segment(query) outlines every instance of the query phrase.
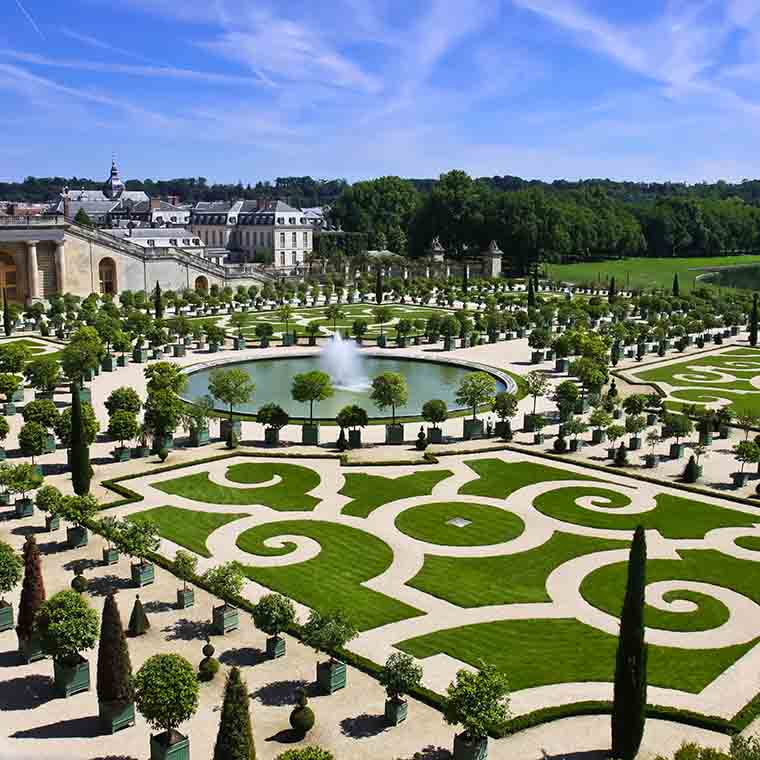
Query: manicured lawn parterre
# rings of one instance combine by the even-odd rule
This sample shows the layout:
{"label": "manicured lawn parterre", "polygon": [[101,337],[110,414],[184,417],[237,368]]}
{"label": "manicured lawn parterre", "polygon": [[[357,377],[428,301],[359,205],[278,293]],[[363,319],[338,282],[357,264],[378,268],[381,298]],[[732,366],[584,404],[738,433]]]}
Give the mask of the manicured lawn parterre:
{"label": "manicured lawn parterre", "polygon": [[748,550],[760,552],[760,537],[754,536],[747,536],[745,537],[741,537],[736,539],[735,543],[739,546]]}
{"label": "manicured lawn parterre", "polygon": [[611,277],[615,277],[618,287],[671,289],[674,275],[678,273],[681,294],[693,289],[696,276],[705,272],[697,270],[736,265],[760,264],[760,256],[739,256],[728,256],[692,258],[645,258],[625,259],[617,261],[592,262],[562,265],[554,264],[546,266],[551,279],[568,282],[581,283],[597,282],[604,288]]}
{"label": "manicured lawn parterre", "polygon": [[353,499],[343,508],[342,514],[358,517],[367,517],[378,507],[391,502],[416,496],[430,495],[434,486],[452,475],[451,470],[436,470],[424,469],[409,475],[392,478],[362,473],[346,473],[343,488],[338,492]]}
{"label": "manicured lawn parterre", "polygon": [[555,519],[568,523],[592,528],[633,531],[640,525],[649,530],[658,530],[663,537],[670,539],[702,539],[709,530],[724,527],[749,527],[760,521],[759,516],[708,504],[668,494],[658,494],[655,498],[656,506],[651,510],[634,514],[618,514],[593,511],[580,506],[575,502],[582,497],[595,497],[590,501],[596,506],[607,508],[620,508],[630,505],[630,498],[623,493],[595,487],[564,487],[539,495],[532,504],[537,510]]}
{"label": "manicured lawn parterre", "polygon": [[[460,502],[448,502],[416,506],[404,511],[396,517],[395,526],[404,534],[420,541],[447,546],[478,546],[502,543],[516,538],[523,533],[525,526],[523,522],[517,515],[497,507]],[[466,520],[469,524],[459,527],[449,522],[458,519]]]}
{"label": "manicured lawn parterre", "polygon": [[248,516],[247,513],[227,514],[190,510],[169,506],[161,506],[130,515],[127,519],[136,523],[151,521],[157,526],[160,536],[205,557],[211,556],[207,548],[206,542],[211,533],[228,523]]}
{"label": "manicured lawn parterre", "polygon": [[210,504],[254,505],[259,504],[278,510],[310,511],[320,502],[307,492],[319,485],[320,479],[318,474],[310,468],[281,462],[257,462],[232,465],[227,470],[226,477],[233,482],[244,483],[265,483],[277,475],[282,479],[279,483],[269,486],[247,489],[218,485],[209,479],[208,473],[204,472],[151,484],[156,488],[170,494]]}
{"label": "manicured lawn parterre", "polygon": [[288,542],[282,549],[264,546],[264,540],[289,534],[310,537],[321,545],[319,556],[304,562],[277,567],[245,566],[245,573],[251,579],[319,611],[326,612],[339,608],[346,610],[357,627],[363,630],[422,614],[419,610],[385,595],[364,587],[361,583],[377,576],[389,567],[393,559],[393,553],[389,546],[377,537],[354,528],[329,522],[293,520],[262,525],[247,530],[238,537],[237,544],[240,549],[253,555],[264,556],[288,555],[295,547]]}
{"label": "manicured lawn parterre", "polygon": [[[617,638],[573,619],[533,620],[500,621],[449,629],[407,640],[395,646],[419,659],[443,653],[478,667],[482,661],[489,661],[508,675],[512,691],[550,684],[581,682],[611,682],[614,675]],[[649,646],[648,679],[650,685],[698,693],[753,647],[756,642],[718,649],[694,650]]]}
{"label": "manicured lawn parterre", "polygon": [[709,356],[698,357],[685,361],[636,373],[636,377],[643,382],[666,383],[672,387],[668,407],[680,407],[683,402],[715,407],[724,406],[727,400],[734,411],[748,410],[760,412],[760,388],[752,384],[753,378],[760,376],[760,350],[743,348]]}
{"label": "manicured lawn parterre", "polygon": [[481,557],[464,557],[426,556],[423,568],[407,585],[464,608],[495,605],[551,602],[546,589],[546,580],[555,569],[569,560],[592,553],[627,548],[627,542],[572,535],[568,533],[555,533],[545,544],[534,549],[516,554]]}

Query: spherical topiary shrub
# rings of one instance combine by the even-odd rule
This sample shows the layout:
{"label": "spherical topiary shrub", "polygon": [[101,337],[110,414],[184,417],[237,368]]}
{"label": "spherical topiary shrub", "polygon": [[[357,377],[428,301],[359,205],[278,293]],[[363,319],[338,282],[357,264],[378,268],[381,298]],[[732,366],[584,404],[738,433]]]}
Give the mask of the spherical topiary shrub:
{"label": "spherical topiary shrub", "polygon": [[308,706],[308,699],[305,691],[302,687],[296,690],[296,706],[290,716],[290,723],[293,730],[301,736],[305,736],[314,726],[315,718],[313,711]]}
{"label": "spherical topiary shrub", "polygon": [[555,452],[559,454],[567,452],[567,444],[566,440],[563,436],[559,436],[561,437],[556,438],[553,444],[553,448]]}
{"label": "spherical topiary shrub", "polygon": [[167,448],[163,447],[158,451],[158,457],[162,463],[165,462],[169,455],[169,452]]}
{"label": "spherical topiary shrub", "polygon": [[276,760],[334,760],[333,754],[319,747],[313,746],[309,746],[301,748],[288,750],[277,756]]}
{"label": "spherical topiary shrub", "polygon": [[219,661],[213,657],[205,657],[199,665],[199,669],[198,676],[201,681],[208,682],[212,680],[218,672],[220,667]]}
{"label": "spherical topiary shrub", "polygon": [[70,585],[73,590],[79,593],[83,593],[87,590],[88,584],[87,578],[78,571],[72,580]]}

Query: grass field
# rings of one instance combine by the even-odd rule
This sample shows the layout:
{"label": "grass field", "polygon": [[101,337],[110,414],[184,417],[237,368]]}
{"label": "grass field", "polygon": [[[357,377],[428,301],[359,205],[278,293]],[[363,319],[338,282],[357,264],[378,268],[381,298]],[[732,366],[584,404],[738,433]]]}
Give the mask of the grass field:
{"label": "grass field", "polygon": [[534,501],[534,508],[548,516],[567,523],[600,529],[633,531],[640,525],[649,530],[656,530],[664,537],[670,539],[700,539],[711,530],[723,527],[750,527],[758,521],[757,516],[666,494],[658,494],[655,498],[656,506],[648,511],[636,514],[618,514],[592,511],[575,504],[580,497],[592,497],[592,503],[603,508],[628,506],[630,500],[628,496],[612,490],[589,487],[568,487],[554,490],[540,495]]}
{"label": "grass field", "polygon": [[618,288],[628,287],[635,288],[671,288],[674,274],[678,273],[680,292],[687,292],[694,287],[695,277],[710,268],[737,265],[760,264],[760,256],[734,256],[697,258],[639,258],[622,260],[561,265],[553,264],[546,266],[549,276],[556,280],[579,283],[597,282],[605,287],[610,277],[615,277]]}
{"label": "grass field", "polygon": [[[402,533],[417,540],[443,546],[481,546],[502,543],[516,538],[524,532],[525,526],[522,520],[511,512],[491,506],[459,502],[450,502],[421,505],[404,511],[396,517],[395,525]],[[450,521],[457,518],[465,519],[470,523],[462,527],[450,524]]]}
{"label": "grass field", "polygon": [[248,513],[224,514],[191,510],[168,506],[163,506],[150,509],[128,516],[127,519],[136,523],[151,521],[156,525],[160,536],[205,557],[211,556],[207,548],[206,542],[210,534],[227,523],[246,517]]}
{"label": "grass field", "polygon": [[747,536],[745,537],[741,537],[736,539],[735,543],[739,546],[748,550],[760,552],[760,537],[754,536]]}
{"label": "grass field", "polygon": [[307,561],[281,567],[245,567],[245,574],[253,580],[322,612],[342,609],[347,612],[355,625],[362,630],[401,620],[421,614],[418,610],[390,597],[367,588],[359,584],[380,574],[390,566],[394,555],[389,546],[377,537],[351,527],[327,522],[295,520],[261,525],[246,531],[238,537],[237,544],[240,549],[253,555],[266,556],[287,555],[292,549],[292,543],[280,548],[265,547],[263,543],[266,539],[288,534],[310,537],[322,546],[319,555]]}
{"label": "grass field", "polygon": [[[506,674],[512,691],[544,685],[571,682],[613,681],[618,638],[571,619],[543,620],[534,619],[501,621],[448,629],[401,642],[397,647],[416,657],[422,658],[444,653],[477,667],[484,661],[489,661]],[[741,645],[711,650],[692,650],[649,646],[648,681],[650,685],[697,693],[753,647],[756,641]]]}
{"label": "grass field", "polygon": [[264,483],[276,476],[283,478],[279,483],[265,487],[246,489],[219,485],[209,480],[208,473],[204,472],[151,484],[165,493],[211,504],[248,505],[260,504],[278,510],[288,510],[305,511],[313,509],[320,501],[307,493],[320,483],[319,475],[312,469],[292,464],[264,462],[260,463],[245,463],[233,465],[228,468],[226,475],[229,480],[241,483]]}
{"label": "grass field", "polygon": [[433,487],[443,480],[451,476],[452,472],[448,470],[424,470],[409,475],[392,478],[361,473],[346,473],[344,486],[339,493],[353,498],[343,509],[342,514],[358,517],[367,517],[376,509],[386,503],[416,496],[430,495]]}

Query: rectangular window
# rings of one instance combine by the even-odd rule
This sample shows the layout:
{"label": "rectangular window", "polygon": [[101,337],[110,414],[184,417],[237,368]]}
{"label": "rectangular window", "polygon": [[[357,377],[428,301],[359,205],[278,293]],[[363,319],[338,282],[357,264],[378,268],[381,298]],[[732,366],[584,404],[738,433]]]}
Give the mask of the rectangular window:
{"label": "rectangular window", "polygon": [[308,248],[308,232],[303,232],[303,248],[306,249]]}
{"label": "rectangular window", "polygon": [[284,251],[283,253],[282,251],[280,259],[281,262],[281,266],[285,267],[285,259],[286,255]]}
{"label": "rectangular window", "polygon": [[294,250],[294,252],[292,252],[292,265],[295,266],[297,265],[297,254]]}
{"label": "rectangular window", "polygon": [[280,248],[284,248],[286,244],[285,241],[285,233],[281,231],[280,236]]}
{"label": "rectangular window", "polygon": [[297,247],[297,234],[296,232],[292,232],[292,247]]}

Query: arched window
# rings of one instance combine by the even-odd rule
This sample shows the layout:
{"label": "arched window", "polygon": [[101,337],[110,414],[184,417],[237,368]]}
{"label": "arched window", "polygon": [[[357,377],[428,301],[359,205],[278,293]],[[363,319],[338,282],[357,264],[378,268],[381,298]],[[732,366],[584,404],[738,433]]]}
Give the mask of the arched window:
{"label": "arched window", "polygon": [[204,276],[198,276],[195,281],[195,290],[200,292],[204,292],[208,291],[208,279]]}
{"label": "arched window", "polygon": [[108,257],[102,259],[99,263],[99,285],[101,294],[115,294],[117,290],[116,273],[116,266],[114,260]]}

